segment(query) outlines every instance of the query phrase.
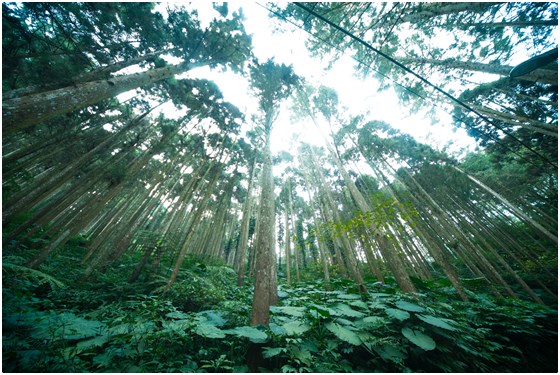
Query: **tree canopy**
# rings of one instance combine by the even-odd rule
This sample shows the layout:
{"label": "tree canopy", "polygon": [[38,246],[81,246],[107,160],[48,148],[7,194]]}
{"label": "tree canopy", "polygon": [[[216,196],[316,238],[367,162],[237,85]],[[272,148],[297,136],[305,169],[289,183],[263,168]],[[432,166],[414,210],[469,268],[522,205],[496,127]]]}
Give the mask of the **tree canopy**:
{"label": "tree canopy", "polygon": [[[38,3],[3,3],[2,153],[3,235],[3,370],[7,372],[196,372],[305,372],[556,372],[558,208],[558,84],[556,59],[551,57],[529,73],[509,76],[514,65],[556,48],[557,3],[310,3],[266,4],[268,15],[255,30],[255,5],[146,3]],[[456,130],[463,129],[476,148],[451,154],[444,142],[429,145],[386,118],[393,92],[402,111],[426,116],[411,126],[430,132],[428,121]],[[274,22],[275,34],[297,49],[296,35],[304,35],[314,69],[307,69],[293,52],[288,62],[281,45],[272,46],[269,57],[255,41]],[[349,56],[355,60],[354,74],[372,87],[369,94],[345,81],[332,88],[323,77]],[[355,99],[375,94],[376,106],[363,111],[350,108],[339,87],[351,87]],[[327,66],[322,79],[313,74]]]}

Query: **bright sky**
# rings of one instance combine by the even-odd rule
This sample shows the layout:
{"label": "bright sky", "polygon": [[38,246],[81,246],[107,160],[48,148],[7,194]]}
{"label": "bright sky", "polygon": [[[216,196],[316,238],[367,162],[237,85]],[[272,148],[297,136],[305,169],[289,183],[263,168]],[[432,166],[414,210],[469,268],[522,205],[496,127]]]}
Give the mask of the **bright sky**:
{"label": "bright sky", "polygon": [[[348,109],[349,115],[369,114],[365,117],[370,120],[382,120],[403,132],[411,135],[419,141],[440,150],[447,145],[447,152],[458,152],[466,148],[472,150],[476,143],[463,131],[452,126],[451,116],[442,109],[437,107],[433,108],[439,121],[436,125],[420,114],[409,116],[409,110],[401,106],[393,89],[379,93],[377,89],[378,82],[373,78],[364,79],[356,77],[354,71],[355,61],[347,56],[340,59],[330,70],[326,69],[326,62],[311,58],[304,44],[308,34],[292,25],[269,17],[269,11],[255,2],[233,1],[228,3],[230,14],[241,6],[246,19],[244,23],[247,33],[252,35],[254,53],[262,63],[272,57],[276,63],[292,65],[296,73],[315,85],[323,85],[335,89],[339,97],[339,103]],[[191,78],[203,78],[212,80],[220,87],[225,99],[235,105],[250,118],[250,113],[257,113],[257,101],[251,94],[247,79],[239,75],[229,72],[211,71],[207,68],[200,68],[191,71],[185,75]],[[274,127],[272,135],[272,152],[276,153],[283,150],[290,151],[297,147],[295,140],[302,140],[308,143],[321,145],[322,141],[312,123],[291,123],[289,110],[284,110],[280,115]],[[207,26],[211,19],[219,14],[212,7],[211,2],[198,2],[190,5],[196,6],[203,27]],[[161,109],[167,117],[178,117],[171,104]],[[170,4],[164,2],[155,9],[161,12]],[[273,32],[278,24],[285,32]],[[133,93],[122,94],[121,100],[127,97]]]}
{"label": "bright sky", "polygon": [[[430,144],[434,148],[441,149],[446,143],[451,143],[450,151],[456,151],[465,148],[473,149],[475,144],[464,130],[453,127],[451,123],[451,116],[440,109],[434,109],[441,122],[435,126],[421,115],[408,116],[409,110],[400,106],[396,93],[392,89],[381,93],[377,93],[377,83],[373,77],[365,80],[356,77],[354,71],[355,61],[348,56],[339,60],[330,71],[326,71],[326,63],[310,57],[304,43],[309,34],[291,25],[269,17],[269,12],[257,3],[249,2],[229,2],[229,12],[235,11],[240,4],[246,19],[244,23],[248,33],[252,35],[255,55],[262,61],[272,58],[277,62],[293,66],[296,73],[306,78],[309,82],[334,88],[338,93],[340,103],[347,108],[352,115],[370,113],[369,119],[385,121],[403,132],[408,133],[421,142]],[[215,80],[223,92],[224,99],[236,105],[242,110],[254,108],[255,99],[250,96],[247,80],[232,73],[212,73],[217,78],[211,78],[207,69],[202,69],[198,74],[202,77]],[[292,124],[288,113],[284,112],[279,118],[272,133],[272,153],[289,149],[295,134],[309,143],[315,143],[314,129],[311,125],[311,133],[306,134],[303,124]],[[216,14],[209,3],[202,3],[207,6],[197,5],[201,19],[212,17]],[[274,26],[279,24],[286,32],[274,32]]]}

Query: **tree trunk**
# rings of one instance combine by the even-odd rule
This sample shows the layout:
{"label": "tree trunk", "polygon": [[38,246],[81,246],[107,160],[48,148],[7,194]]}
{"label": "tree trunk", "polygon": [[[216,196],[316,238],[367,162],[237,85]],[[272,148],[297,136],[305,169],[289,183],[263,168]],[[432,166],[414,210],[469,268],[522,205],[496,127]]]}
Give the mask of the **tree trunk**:
{"label": "tree trunk", "polygon": [[206,187],[205,193],[197,208],[193,218],[186,238],[181,247],[181,249],[175,263],[172,274],[169,279],[164,290],[167,291],[172,286],[176,279],[184,258],[190,247],[196,227],[200,220],[206,208],[208,201],[219,178],[220,174],[220,170],[215,170],[212,179]]}
{"label": "tree trunk", "polygon": [[288,287],[291,287],[291,262],[290,245],[291,237],[290,239],[289,219],[289,215],[287,206],[287,202],[285,202],[286,206],[285,215],[285,246],[286,268],[286,282]]}
{"label": "tree trunk", "polygon": [[558,19],[554,19],[552,20],[540,20],[518,21],[492,22],[480,22],[460,23],[456,23],[445,25],[454,28],[468,27],[485,28],[491,28],[514,27],[518,28],[527,27],[558,26]]}
{"label": "tree trunk", "polygon": [[514,115],[507,113],[498,111],[487,107],[471,104],[471,107],[475,109],[480,113],[490,118],[493,118],[511,125],[523,127],[532,131],[558,138],[558,127],[553,125],[534,120],[523,116]]}
{"label": "tree trunk", "polygon": [[274,216],[275,212],[274,205],[274,184],[272,172],[272,161],[270,147],[270,134],[271,124],[265,124],[265,135],[266,139],[264,149],[264,158],[259,209],[259,227],[256,240],[254,293],[251,323],[252,326],[259,325],[268,325],[270,317],[270,305],[277,305],[277,289],[275,251],[275,238],[274,231],[275,221]]}
{"label": "tree trunk", "polygon": [[434,17],[458,13],[467,11],[470,13],[484,13],[488,8],[502,4],[499,2],[451,2],[449,3],[420,3],[419,9],[413,9],[413,11],[401,17],[398,23],[403,23],[407,22],[412,23],[418,23]]}
{"label": "tree trunk", "polygon": [[247,191],[247,196],[243,206],[242,221],[240,227],[239,240],[236,253],[235,262],[235,267],[237,274],[237,286],[243,286],[244,282],[245,268],[246,254],[249,230],[249,225],[252,208],[252,199],[253,181],[255,177],[256,165],[256,157],[251,168]]}
{"label": "tree trunk", "polygon": [[5,133],[27,128],[52,118],[75,110],[80,109],[136,88],[168,78],[196,67],[206,65],[201,63],[197,64],[184,64],[175,65],[151,70],[140,73],[114,77],[104,80],[81,83],[59,89],[7,100],[2,102],[2,117],[3,121],[2,128]]}
{"label": "tree trunk", "polygon": [[[441,60],[417,58],[395,58],[400,62],[404,64],[419,64],[423,65],[426,64],[439,67],[495,74],[509,77],[509,73],[515,67],[504,65],[479,63],[479,62],[460,61],[448,59],[449,60]],[[532,82],[541,82],[557,86],[558,84],[558,69],[547,69],[541,68],[522,76],[515,78]]]}
{"label": "tree trunk", "polygon": [[302,165],[301,168],[303,171],[304,178],[306,185],[307,190],[310,204],[312,208],[313,220],[314,227],[316,232],[316,237],[319,249],[319,252],[323,270],[323,275],[325,283],[325,289],[330,291],[330,277],[327,258],[326,253],[327,249],[322,238],[318,233],[319,225],[319,221],[317,217],[317,210],[318,212],[316,201],[312,198],[311,193],[311,187],[309,179],[309,173],[306,166]]}
{"label": "tree trunk", "polygon": [[472,181],[479,186],[499,200],[502,204],[512,210],[516,215],[524,220],[540,231],[557,244],[558,244],[558,237],[549,231],[541,225],[527,215],[523,212],[514,206],[507,200],[499,194],[481,182],[458,167],[454,166],[453,168],[468,177]]}
{"label": "tree trunk", "polygon": [[98,67],[92,70],[63,81],[47,85],[40,84],[12,90],[2,94],[2,100],[12,99],[35,94],[42,92],[55,90],[68,85],[104,79],[109,79],[109,74],[140,63],[159,56],[169,51],[157,51],[149,54],[132,58],[109,65]]}
{"label": "tree trunk", "polygon": [[294,214],[293,207],[291,192],[291,185],[288,179],[288,203],[292,226],[292,235],[294,238],[294,250],[293,255],[294,263],[296,274],[296,283],[299,283],[300,281],[299,258],[297,248],[298,250],[298,245],[295,240],[296,232],[296,223]]}

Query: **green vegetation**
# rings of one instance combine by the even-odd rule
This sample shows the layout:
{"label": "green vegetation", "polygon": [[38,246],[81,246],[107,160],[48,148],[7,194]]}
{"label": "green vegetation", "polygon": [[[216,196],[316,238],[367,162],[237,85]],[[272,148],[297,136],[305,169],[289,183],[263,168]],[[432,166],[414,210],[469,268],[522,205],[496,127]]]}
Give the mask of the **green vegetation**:
{"label": "green vegetation", "polygon": [[[517,59],[557,55],[558,4],[506,2],[272,3],[194,3],[2,2],[2,216],[3,372],[557,372],[558,236],[558,70],[555,58],[545,59],[533,72],[508,77]],[[355,58],[354,76],[348,73],[348,57]]]}
{"label": "green vegetation", "polygon": [[[251,288],[235,286],[236,274],[231,268],[214,262],[207,264],[194,257],[186,259],[177,281],[166,294],[159,292],[167,280],[159,275],[131,286],[119,271],[126,263],[119,264],[89,282],[71,288],[73,271],[69,269],[57,279],[41,271],[29,272],[17,257],[3,257],[3,370],[7,372],[244,372],[249,371],[290,372],[554,372],[556,367],[557,311],[533,303],[510,299],[495,299],[481,292],[469,292],[470,303],[459,300],[444,279],[423,283],[416,279],[419,292],[412,294],[400,293],[394,281],[387,279],[386,285],[367,278],[368,295],[360,295],[352,281],[337,277],[331,279],[332,291],[323,291],[321,279],[302,282],[291,288],[281,284],[279,288],[280,304],[271,308],[270,326],[248,327],[251,307]],[[67,266],[62,256],[41,268],[47,270]]]}

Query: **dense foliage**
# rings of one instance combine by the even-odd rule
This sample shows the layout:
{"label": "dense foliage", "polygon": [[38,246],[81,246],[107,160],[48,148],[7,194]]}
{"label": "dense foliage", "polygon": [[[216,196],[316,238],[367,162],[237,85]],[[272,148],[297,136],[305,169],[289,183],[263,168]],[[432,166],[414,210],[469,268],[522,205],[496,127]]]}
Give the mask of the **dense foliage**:
{"label": "dense foliage", "polygon": [[[2,198],[3,371],[8,372],[532,372],[557,371],[558,233],[558,111],[556,46],[557,3],[294,3],[258,8],[279,23],[268,53],[257,39],[267,32],[243,16],[245,7],[224,3],[38,3],[2,3]],[[447,130],[463,128],[473,148],[451,151],[451,144],[425,142],[401,129],[430,131],[428,120]],[[359,62],[355,70],[368,88],[354,92],[351,101],[344,92],[356,86],[348,79],[334,88],[325,86],[329,73],[350,55]],[[533,72],[509,78],[514,60],[545,53]],[[305,35],[308,52],[323,59],[305,67],[294,52]],[[404,120],[387,108],[397,104],[415,116]],[[291,50],[291,61],[280,53]],[[353,105],[363,100],[369,108]]]}
{"label": "dense foliage", "polygon": [[[235,273],[231,268],[215,262],[206,264],[193,256],[185,261],[178,281],[166,295],[156,293],[165,283],[165,278],[157,275],[140,283],[129,284],[119,270],[133,259],[128,259],[87,283],[71,286],[75,272],[69,259],[60,256],[38,271],[30,270],[17,257],[7,256],[3,258],[3,370],[9,372],[239,372],[247,371],[286,372],[526,372],[555,372],[557,311],[531,303],[508,299],[495,299],[485,293],[479,280],[468,280],[472,302],[463,302],[456,298],[449,283],[442,279],[426,282],[416,281],[420,292],[411,295],[400,293],[391,278],[384,284],[368,278],[369,295],[360,295],[351,280],[336,277],[331,280],[333,291],[324,291],[318,274],[308,274],[309,280],[290,287],[280,285],[280,305],[271,307],[272,318],[269,326],[248,327],[251,304],[251,288],[235,286]],[[60,266],[66,269],[65,276],[55,278],[48,274]],[[81,249],[74,242],[74,252]]]}

